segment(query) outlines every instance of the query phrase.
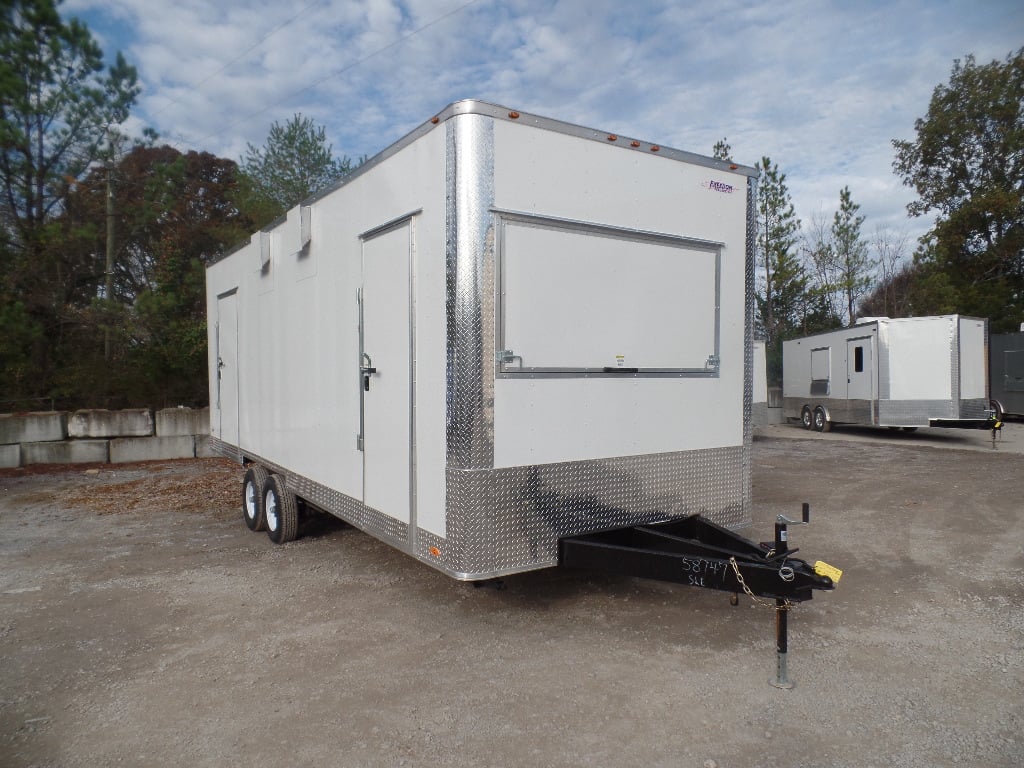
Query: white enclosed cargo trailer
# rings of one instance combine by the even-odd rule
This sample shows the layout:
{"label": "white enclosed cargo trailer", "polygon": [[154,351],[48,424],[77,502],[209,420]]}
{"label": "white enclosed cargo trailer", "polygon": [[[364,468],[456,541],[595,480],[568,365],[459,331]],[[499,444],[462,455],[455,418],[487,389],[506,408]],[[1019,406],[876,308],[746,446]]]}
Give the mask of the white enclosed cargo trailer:
{"label": "white enclosed cargo trailer", "polygon": [[328,190],[294,209],[207,269],[212,446],[246,465],[247,520],[254,529],[267,524],[276,542],[295,537],[297,514],[306,508],[329,512],[458,579],[482,579],[558,564],[560,540],[568,536],[699,513],[730,529],[749,523],[754,169],[474,101],[452,104]]}
{"label": "white enclosed cargo trailer", "polygon": [[989,401],[987,393],[987,320],[955,315],[912,318],[866,318],[852,327],[783,342],[783,416],[800,420],[806,428],[827,431],[835,423],[911,428],[932,426],[983,427],[989,425]]}

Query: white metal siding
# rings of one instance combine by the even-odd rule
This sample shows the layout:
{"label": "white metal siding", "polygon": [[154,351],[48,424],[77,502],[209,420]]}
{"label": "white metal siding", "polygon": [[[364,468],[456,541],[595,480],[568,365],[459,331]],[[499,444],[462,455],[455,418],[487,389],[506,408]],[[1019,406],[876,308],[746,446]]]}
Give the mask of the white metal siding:
{"label": "white metal siding", "polygon": [[898,401],[949,400],[953,395],[952,346],[954,342],[955,318],[942,316],[936,317],[890,321],[885,321],[889,376],[889,399]]}
{"label": "white metal siding", "polygon": [[445,534],[445,366],[446,362],[445,277],[445,131],[433,131],[384,160],[379,166],[309,206],[309,245],[302,249],[301,210],[296,206],[271,234],[269,270],[260,272],[261,237],[258,232],[247,246],[208,269],[208,311],[215,317],[215,296],[237,285],[239,313],[239,359],[240,448],[358,500],[363,498],[363,457],[355,442],[359,431],[358,320],[357,293],[362,281],[360,234],[417,210],[418,263],[416,316],[417,404],[415,432],[417,439],[417,509],[419,526],[440,536]]}
{"label": "white metal siding", "polygon": [[962,400],[983,399],[988,398],[987,385],[988,376],[987,371],[988,362],[987,358],[985,321],[968,318],[959,318],[959,336],[960,396]]}
{"label": "white metal siding", "polygon": [[[495,192],[497,209],[723,243],[722,253],[720,326],[722,357],[718,378],[647,378],[497,379],[495,383],[494,426],[495,467],[503,467],[742,445],[743,439],[745,234],[746,224],[746,178],[639,153],[500,121],[495,124]],[[736,187],[730,194],[710,182],[720,180]],[[565,194],[565,178],[575,179],[574,194]],[[666,329],[662,334],[688,334],[688,327]],[[703,270],[697,272],[697,286],[705,285]],[[685,291],[676,297],[681,303],[692,299]],[[562,333],[561,328],[549,328],[550,334]]]}

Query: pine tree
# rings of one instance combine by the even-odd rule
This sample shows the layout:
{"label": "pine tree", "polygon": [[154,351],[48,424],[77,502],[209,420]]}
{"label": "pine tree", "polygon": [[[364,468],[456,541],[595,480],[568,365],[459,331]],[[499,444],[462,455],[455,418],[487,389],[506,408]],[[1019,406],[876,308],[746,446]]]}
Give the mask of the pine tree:
{"label": "pine tree", "polygon": [[768,157],[763,157],[758,167],[760,174],[758,190],[758,227],[757,246],[761,276],[757,299],[759,315],[766,337],[770,383],[777,383],[781,378],[781,341],[789,336],[798,325],[806,301],[807,277],[795,249],[798,239],[800,225],[785,182],[786,177]]}
{"label": "pine tree", "polygon": [[866,217],[858,214],[860,205],[853,203],[848,185],[840,191],[840,206],[834,215],[831,233],[835,261],[838,272],[836,287],[844,299],[847,325],[853,325],[856,318],[857,301],[871,288],[874,263],[870,258],[866,241],[862,237],[860,229]]}

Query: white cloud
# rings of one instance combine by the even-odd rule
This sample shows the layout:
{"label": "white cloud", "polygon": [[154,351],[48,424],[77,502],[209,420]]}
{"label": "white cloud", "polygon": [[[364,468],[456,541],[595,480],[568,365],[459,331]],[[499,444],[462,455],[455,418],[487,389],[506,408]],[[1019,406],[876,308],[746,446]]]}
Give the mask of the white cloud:
{"label": "white cloud", "polygon": [[913,120],[925,113],[933,87],[947,80],[953,59],[974,51],[980,62],[1002,57],[1020,45],[1024,8],[1009,0],[979,4],[966,0],[924,4],[910,0],[849,4],[803,0],[756,2],[677,3],[670,0],[591,0],[434,0],[297,0],[289,5],[261,0],[178,0],[170,4],[147,0],[67,0],[62,12],[84,16],[107,50],[122,48],[139,70],[145,89],[135,117],[192,146],[237,159],[248,142],[262,144],[271,123],[301,111],[326,126],[337,154],[374,154],[453,100],[472,97],[702,153],[726,136],[738,161],[753,164],[767,154],[786,174],[800,216],[835,207],[841,187],[848,185],[872,228],[879,221],[905,225],[918,233],[927,223],[905,219],[905,206],[914,196],[892,173],[892,139],[913,137]]}

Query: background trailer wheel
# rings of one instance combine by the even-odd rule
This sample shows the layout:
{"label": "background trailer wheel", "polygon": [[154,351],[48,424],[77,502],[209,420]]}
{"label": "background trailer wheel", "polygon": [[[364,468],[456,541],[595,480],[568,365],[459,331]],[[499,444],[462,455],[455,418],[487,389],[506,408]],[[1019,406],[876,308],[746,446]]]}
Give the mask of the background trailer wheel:
{"label": "background trailer wheel", "polygon": [[830,432],[832,427],[831,423],[828,419],[823,407],[819,406],[815,408],[813,415],[813,425],[815,430],[819,432]]}
{"label": "background trailer wheel", "polygon": [[813,425],[812,413],[811,409],[808,405],[804,405],[801,414],[801,423],[804,428],[810,430]]}
{"label": "background trailer wheel", "polygon": [[247,470],[244,477],[242,491],[242,504],[243,518],[248,528],[256,532],[266,530],[266,520],[264,510],[264,494],[269,474],[264,468],[257,465],[251,465]]}
{"label": "background trailer wheel", "polygon": [[269,477],[263,498],[266,521],[266,529],[269,537],[274,543],[281,544],[294,540],[297,536],[298,526],[298,506],[296,496],[287,489],[284,477],[276,474]]}

